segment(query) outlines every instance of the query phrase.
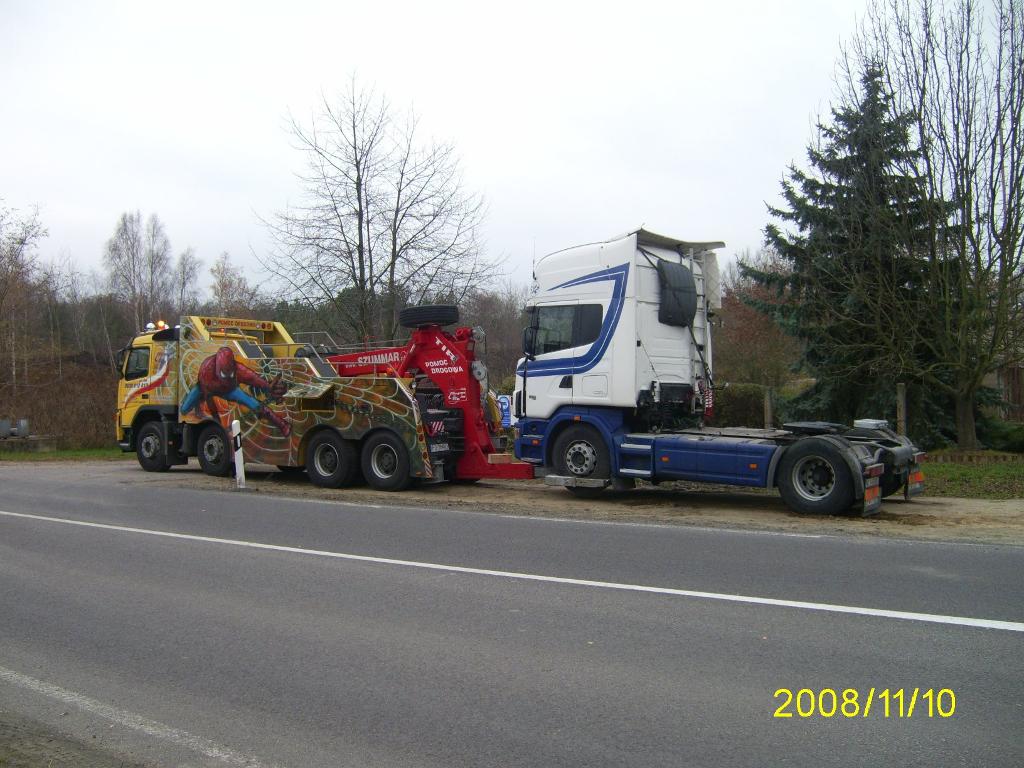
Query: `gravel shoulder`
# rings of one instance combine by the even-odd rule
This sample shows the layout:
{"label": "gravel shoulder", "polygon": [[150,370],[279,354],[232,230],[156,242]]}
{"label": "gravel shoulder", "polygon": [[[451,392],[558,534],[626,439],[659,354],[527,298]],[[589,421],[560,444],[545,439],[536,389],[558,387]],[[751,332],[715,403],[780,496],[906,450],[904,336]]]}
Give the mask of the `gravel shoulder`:
{"label": "gravel shoulder", "polygon": [[[304,475],[288,476],[264,465],[247,465],[247,493],[262,493],[298,498],[394,506],[426,506],[499,514],[700,526],[817,534],[850,535],[1001,544],[1024,546],[1024,499],[994,500],[929,497],[925,495],[908,502],[897,496],[884,501],[880,514],[867,518],[798,515],[786,508],[777,493],[760,490],[741,491],[725,486],[679,483],[650,486],[620,492],[606,491],[598,500],[580,500],[561,488],[545,486],[542,481],[483,481],[470,485],[420,485],[398,494],[376,492],[363,486],[334,490],[315,488]],[[104,483],[124,483],[237,492],[233,479],[207,477],[193,462],[165,473],[145,473],[132,458],[121,461],[56,462],[43,465],[21,465],[23,471],[46,472]]]}

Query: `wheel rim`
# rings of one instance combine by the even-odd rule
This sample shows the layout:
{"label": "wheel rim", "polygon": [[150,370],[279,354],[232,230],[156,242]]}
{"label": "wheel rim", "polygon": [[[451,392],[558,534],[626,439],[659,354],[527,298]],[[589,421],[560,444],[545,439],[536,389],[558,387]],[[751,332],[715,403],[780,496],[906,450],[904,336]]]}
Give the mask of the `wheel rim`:
{"label": "wheel rim", "polygon": [[156,435],[148,434],[143,439],[141,442],[140,449],[144,458],[149,459],[155,458],[159,450],[159,441]]}
{"label": "wheel rim", "polygon": [[580,477],[590,476],[597,466],[597,450],[588,442],[580,440],[570,444],[565,453],[565,461],[568,471],[574,475]]}
{"label": "wheel rim", "polygon": [[218,435],[213,435],[203,443],[203,455],[207,462],[211,464],[216,464],[221,460],[225,451],[223,439]]}
{"label": "wheel rim", "polygon": [[792,471],[792,484],[797,493],[803,498],[809,501],[818,501],[828,496],[835,487],[835,471],[831,463],[819,456],[808,456],[797,462]]}
{"label": "wheel rim", "polygon": [[375,447],[371,454],[371,466],[372,470],[377,477],[384,478],[389,478],[395,474],[398,464],[398,455],[394,448],[389,445],[383,444]]}
{"label": "wheel rim", "polygon": [[325,477],[329,477],[337,471],[340,461],[339,455],[335,447],[329,444],[320,444],[314,453],[314,466],[318,474]]}

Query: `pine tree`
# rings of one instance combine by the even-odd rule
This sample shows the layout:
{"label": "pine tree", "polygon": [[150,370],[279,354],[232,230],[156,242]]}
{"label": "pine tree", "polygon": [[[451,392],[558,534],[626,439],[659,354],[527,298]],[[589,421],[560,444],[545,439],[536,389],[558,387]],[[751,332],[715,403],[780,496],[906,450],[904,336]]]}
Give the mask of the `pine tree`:
{"label": "pine tree", "polygon": [[804,342],[803,366],[818,383],[796,406],[794,415],[846,422],[869,413],[892,412],[894,384],[919,370],[921,350],[893,324],[896,317],[906,317],[908,307],[922,301],[922,265],[930,246],[929,227],[945,208],[928,197],[925,181],[917,171],[920,154],[910,141],[913,117],[894,113],[891,96],[885,90],[883,73],[876,65],[864,69],[857,103],[832,110],[832,124],[818,126],[818,141],[807,149],[811,172],[791,166],[781,186],[785,207],[769,207],[770,214],[792,230],[770,223],[766,228],[766,242],[790,269],[779,274],[741,265],[744,273],[762,285],[774,287],[785,300],[761,307],[775,316],[783,329]]}

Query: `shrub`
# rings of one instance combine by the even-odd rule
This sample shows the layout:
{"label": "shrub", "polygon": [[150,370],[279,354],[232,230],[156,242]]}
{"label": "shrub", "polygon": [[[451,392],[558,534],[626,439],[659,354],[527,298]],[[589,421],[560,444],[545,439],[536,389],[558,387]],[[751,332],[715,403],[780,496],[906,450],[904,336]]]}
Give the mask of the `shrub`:
{"label": "shrub", "polygon": [[730,383],[727,387],[715,390],[715,415],[710,425],[718,427],[758,427],[764,424],[764,397],[765,387],[758,384]]}
{"label": "shrub", "polygon": [[985,446],[994,450],[1020,453],[1024,453],[1024,424],[1004,421],[988,417],[982,417],[978,422],[978,432],[981,443]]}
{"label": "shrub", "polygon": [[28,378],[15,389],[9,386],[0,388],[0,418],[28,418],[33,434],[57,436],[60,449],[108,447],[115,444],[114,419],[117,379],[108,366],[85,364],[66,358],[59,367],[48,361],[38,361],[28,367]]}

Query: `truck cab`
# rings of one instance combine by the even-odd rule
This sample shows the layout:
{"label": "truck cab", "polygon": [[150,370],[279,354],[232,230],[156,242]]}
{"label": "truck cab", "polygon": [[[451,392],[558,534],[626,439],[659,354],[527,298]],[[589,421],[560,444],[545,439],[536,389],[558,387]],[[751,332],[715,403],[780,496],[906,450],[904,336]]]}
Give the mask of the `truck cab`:
{"label": "truck cab", "polygon": [[175,414],[177,405],[177,372],[175,364],[173,343],[176,338],[175,330],[163,325],[159,327],[154,325],[134,337],[128,346],[120,350],[117,361],[119,374],[115,427],[118,444],[124,450],[136,450],[135,437],[141,425],[150,420],[158,420]]}
{"label": "truck cab", "polygon": [[533,464],[550,484],[564,486],[577,495],[594,495],[608,486],[630,487],[637,481],[683,480],[753,487],[778,487],[785,502],[796,511],[838,514],[857,507],[864,515],[877,511],[882,496],[903,488],[907,498],[923,490],[923,476],[917,464],[924,455],[880,421],[863,422],[852,428],[819,422],[786,425],[780,430],[748,427],[721,429],[704,426],[713,406],[711,315],[721,305],[716,252],[724,243],[684,241],[640,229],[609,240],[561,250],[537,260],[534,270],[536,291],[527,308],[530,323],[523,333],[524,357],[518,361],[513,406],[517,418],[516,457]]}
{"label": "truck cab", "polygon": [[685,422],[703,402],[700,389],[710,376],[712,350],[707,318],[720,304],[717,261],[714,250],[725,245],[719,242],[689,242],[661,236],[641,229],[609,241],[562,250],[541,258],[535,266],[536,293],[527,308],[531,326],[526,332],[530,354],[518,362],[514,402],[517,418],[547,419],[566,406],[638,410],[640,420]]}

